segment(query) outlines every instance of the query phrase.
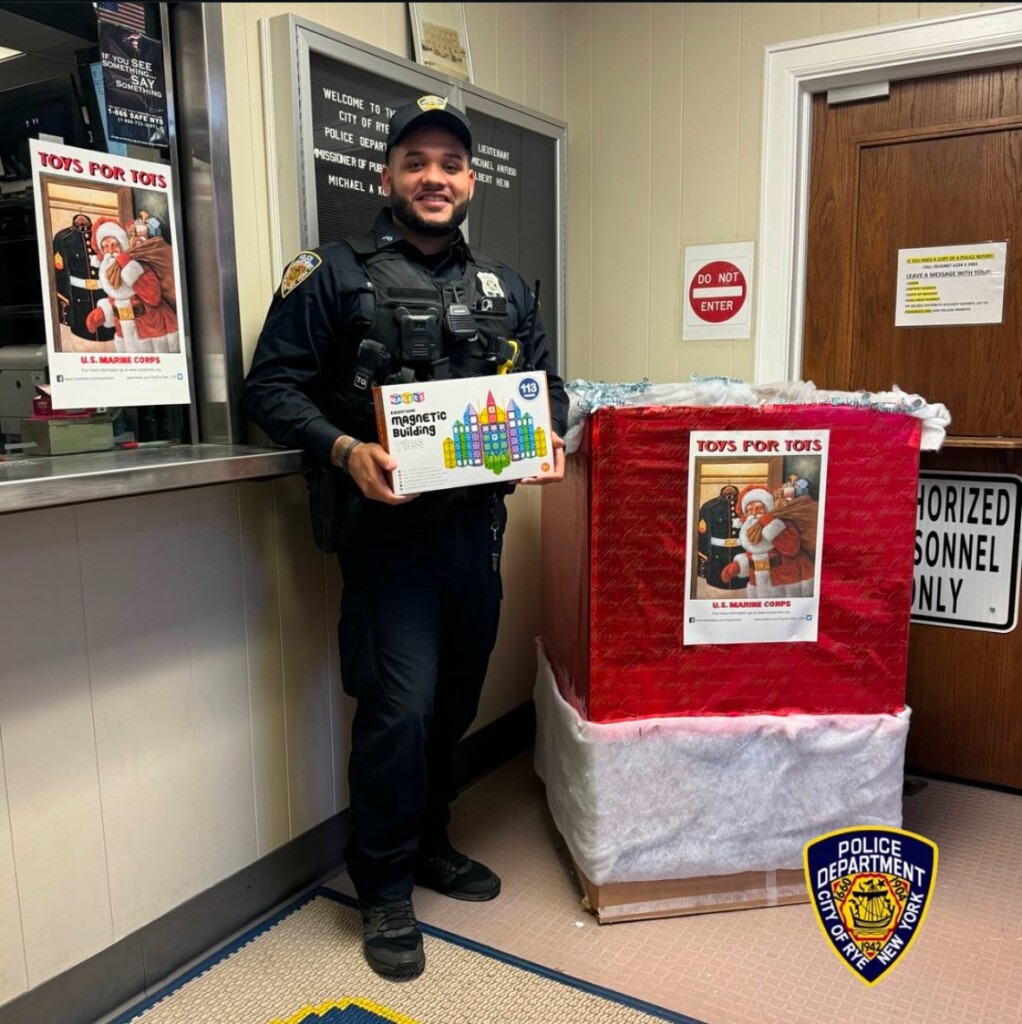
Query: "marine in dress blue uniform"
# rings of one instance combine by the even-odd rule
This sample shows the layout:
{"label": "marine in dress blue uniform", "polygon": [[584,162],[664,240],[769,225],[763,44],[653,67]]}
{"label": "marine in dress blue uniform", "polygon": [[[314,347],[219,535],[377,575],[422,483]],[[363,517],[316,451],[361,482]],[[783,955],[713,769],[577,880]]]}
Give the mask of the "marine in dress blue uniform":
{"label": "marine in dress blue uniform", "polygon": [[86,340],[107,342],[114,340],[113,328],[100,327],[97,331],[90,331],[85,321],[105,294],[99,281],[98,260],[91,243],[92,221],[87,215],[79,213],[74,216],[71,226],[56,232],[52,242],[53,262],[60,322],[70,328],[73,334]]}
{"label": "marine in dress blue uniform", "polygon": [[740,524],[737,519],[736,504],[739,489],[731,484],[720,488],[719,495],[704,503],[699,509],[699,540],[698,547],[699,573],[711,587],[726,590],[735,590],[744,588],[744,581],[736,579],[726,583],[721,577],[721,572],[741,550],[739,540]]}

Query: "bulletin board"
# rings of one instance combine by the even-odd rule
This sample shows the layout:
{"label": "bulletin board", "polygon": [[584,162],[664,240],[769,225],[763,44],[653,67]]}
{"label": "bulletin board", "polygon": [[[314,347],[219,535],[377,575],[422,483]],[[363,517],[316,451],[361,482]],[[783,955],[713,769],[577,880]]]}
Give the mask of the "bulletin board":
{"label": "bulletin board", "polygon": [[379,209],[387,204],[379,187],[390,111],[427,93],[443,96],[468,113],[473,132],[476,190],[464,228],[470,245],[516,269],[533,290],[539,281],[544,324],[560,370],[564,367],[565,309],[565,226],[564,219],[566,128],[563,122],[496,97],[472,85],[433,72],[409,61],[288,14],[263,21],[264,58],[267,64],[267,147],[270,154],[271,229],[274,233],[279,272],[297,251],[370,230]]}

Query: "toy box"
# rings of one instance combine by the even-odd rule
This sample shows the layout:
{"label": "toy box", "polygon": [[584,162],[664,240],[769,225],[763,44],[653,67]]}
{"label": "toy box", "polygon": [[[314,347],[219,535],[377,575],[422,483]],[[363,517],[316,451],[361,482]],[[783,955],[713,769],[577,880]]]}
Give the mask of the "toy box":
{"label": "toy box", "polygon": [[495,482],[510,482],[538,475],[552,468],[551,420],[545,372],[525,372],[490,376],[378,386],[374,391],[379,441],[399,463],[391,476],[394,493],[401,495]]}
{"label": "toy box", "polygon": [[[665,715],[834,714],[896,713],[904,707],[915,534],[920,421],[912,416],[836,404],[835,405],[602,408],[588,418],[578,451],[568,457],[564,483],[544,491],[542,513],[542,570],[545,617],[544,642],[562,693],[589,722],[610,722]],[[789,477],[809,478],[816,516],[811,598],[752,599],[744,576],[733,579],[734,590],[707,589],[696,554],[724,552],[723,565],[742,549],[726,536],[715,548],[709,498],[729,489],[741,495],[752,482],[776,497],[776,516],[788,516],[783,495]],[[707,457],[698,481],[689,467],[696,438],[716,438],[703,446],[718,453]],[[801,450],[804,438],[821,436],[825,453]],[[760,444],[760,435],[781,441]]]}

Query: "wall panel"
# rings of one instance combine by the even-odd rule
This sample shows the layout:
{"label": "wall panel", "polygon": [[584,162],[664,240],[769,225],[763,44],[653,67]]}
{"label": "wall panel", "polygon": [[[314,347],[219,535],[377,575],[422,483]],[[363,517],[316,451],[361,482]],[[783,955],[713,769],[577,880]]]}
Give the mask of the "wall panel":
{"label": "wall panel", "polygon": [[[0,839],[0,894],[11,889],[1,879],[15,877],[2,867],[11,852],[20,906],[9,908],[20,927],[0,929],[5,948],[10,934],[23,936],[28,985],[37,984],[107,945],[113,936],[90,688],[90,662],[85,624],[74,512],[68,508],[0,517],[0,551],[4,551],[0,611],[4,638],[0,693],[0,718],[9,820],[10,846]],[[0,895],[5,920],[8,912],[4,895]]]}
{"label": "wall panel", "polygon": [[199,776],[189,649],[190,600],[184,571],[186,538],[183,534],[182,499],[173,492],[81,506],[76,510],[82,577],[81,591],[88,637],[96,741],[114,933],[118,939],[187,899],[209,883],[202,852],[208,840],[197,799]]}

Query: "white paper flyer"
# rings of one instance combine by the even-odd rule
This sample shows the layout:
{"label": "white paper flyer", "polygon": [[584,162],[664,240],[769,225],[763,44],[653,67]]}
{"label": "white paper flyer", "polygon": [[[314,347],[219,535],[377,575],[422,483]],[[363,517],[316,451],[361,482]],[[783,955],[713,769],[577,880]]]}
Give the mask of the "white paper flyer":
{"label": "white paper flyer", "polygon": [[829,431],[823,430],[691,432],[684,638],[685,645],[817,641]]}
{"label": "white paper flyer", "polygon": [[53,407],[58,409],[189,403],[190,398],[181,304],[180,240],[171,236],[173,188],[169,166],[36,140],[30,142]]}

